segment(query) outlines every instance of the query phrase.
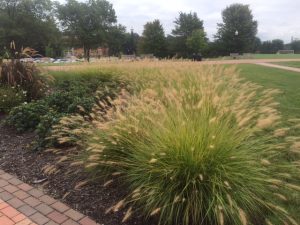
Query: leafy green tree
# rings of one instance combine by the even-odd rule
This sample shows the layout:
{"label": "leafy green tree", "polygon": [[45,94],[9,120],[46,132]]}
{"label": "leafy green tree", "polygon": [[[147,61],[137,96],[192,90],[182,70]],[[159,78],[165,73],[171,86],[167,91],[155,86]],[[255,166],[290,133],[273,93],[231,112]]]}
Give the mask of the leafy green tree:
{"label": "leafy green tree", "polygon": [[133,55],[137,53],[138,44],[140,39],[140,38],[139,34],[135,33],[132,28],[131,33],[126,33],[125,42],[122,49],[123,49],[122,53],[129,55]]}
{"label": "leafy green tree", "polygon": [[15,49],[19,51],[22,47],[29,47],[33,48],[43,55],[45,55],[46,47],[59,48],[59,45],[61,36],[55,22],[53,10],[53,5],[51,0],[0,0],[0,45],[2,50],[4,47],[8,48],[10,42],[13,41],[17,44]]}
{"label": "leafy green tree", "polygon": [[256,37],[254,42],[253,45],[253,52],[258,52],[260,50],[262,43],[260,38]]}
{"label": "leafy green tree", "polygon": [[108,37],[109,37],[106,42],[108,46],[109,50],[109,55],[120,56],[120,55],[123,51],[123,47],[126,41],[126,27],[125,27],[121,25],[117,25],[112,27],[111,27],[108,32]]}
{"label": "leafy green tree", "polygon": [[221,42],[225,50],[226,54],[234,52],[237,53],[249,52],[253,51],[253,48],[257,32],[257,21],[254,20],[252,13],[248,5],[238,4],[232,4],[222,11],[222,15],[223,23],[218,24],[218,31],[215,37],[217,40]]}
{"label": "leafy green tree", "polygon": [[162,25],[159,20],[154,20],[153,22],[149,22],[144,25],[144,29],[142,37],[140,41],[140,47],[141,53],[149,54],[153,54],[157,57],[161,57],[165,56],[166,52],[166,39],[164,30]]}
{"label": "leafy green tree", "polygon": [[183,57],[187,57],[192,53],[188,47],[187,44],[187,39],[192,35],[195,30],[202,30],[204,34],[204,32],[203,21],[199,19],[197,13],[187,13],[179,12],[179,17],[175,19],[174,24],[175,22],[175,27],[173,31],[172,29],[172,34],[175,38],[172,45],[175,49],[171,50],[174,52],[179,56]]}
{"label": "leafy green tree", "polygon": [[177,57],[177,51],[176,53],[177,46],[176,40],[177,41],[176,37],[173,37],[175,36],[169,34],[168,36],[167,34],[166,41],[166,56],[169,58]]}
{"label": "leafy green tree", "polygon": [[90,49],[101,46],[106,42],[110,27],[111,29],[116,22],[117,22],[115,12],[112,5],[108,1],[104,0],[89,0],[86,2],[80,2],[76,0],[68,0],[65,5],[58,4],[57,7],[58,17],[65,33],[74,38],[83,46],[85,58],[89,61],[90,57]]}
{"label": "leafy green tree", "polygon": [[206,36],[205,32],[201,29],[196,29],[198,30],[194,30],[191,35],[187,38],[186,44],[189,50],[194,53],[199,53],[200,51],[205,49],[207,45]]}
{"label": "leafy green tree", "polygon": [[275,39],[273,40],[272,41],[272,51],[273,53],[277,53],[279,50],[283,50],[284,48],[284,44],[283,40],[279,39]]}
{"label": "leafy green tree", "polygon": [[300,40],[296,40],[298,41],[293,41],[291,44],[291,49],[295,51],[295,53],[300,53]]}
{"label": "leafy green tree", "polygon": [[186,13],[180,12],[179,15],[179,17],[175,19],[175,28],[172,32],[173,35],[179,37],[184,37],[186,38],[191,35],[194,30],[200,29],[204,30],[203,23],[203,21],[199,19],[197,13]]}
{"label": "leafy green tree", "polygon": [[264,54],[269,54],[273,53],[272,50],[273,46],[272,45],[272,41],[263,41],[260,48],[260,52]]}
{"label": "leafy green tree", "polygon": [[264,54],[274,54],[278,52],[280,50],[284,49],[284,42],[282,40],[278,39],[275,39],[271,41],[264,41],[261,46],[260,48],[260,52]]}

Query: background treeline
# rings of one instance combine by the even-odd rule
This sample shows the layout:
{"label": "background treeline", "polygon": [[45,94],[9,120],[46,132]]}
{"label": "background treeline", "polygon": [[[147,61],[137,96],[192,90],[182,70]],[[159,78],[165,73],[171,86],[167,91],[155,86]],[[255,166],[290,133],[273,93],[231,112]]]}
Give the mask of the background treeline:
{"label": "background treeline", "polygon": [[84,48],[84,55],[88,60],[90,49],[105,47],[109,48],[109,55],[118,56],[122,54],[153,54],[157,57],[178,57],[189,58],[195,53],[200,53],[205,56],[213,57],[227,55],[231,53],[274,53],[282,49],[290,49],[300,53],[300,41],[295,41],[285,46],[283,41],[278,39],[263,42],[256,36],[258,23],[254,19],[251,11],[248,5],[238,4],[232,4],[222,11],[222,23],[218,24],[218,30],[213,40],[209,40],[204,29],[203,22],[195,12],[180,12],[178,17],[174,19],[174,27],[171,34],[166,34],[159,19],[145,23],[143,32],[140,36],[132,30],[128,32],[124,26],[118,23],[115,11],[112,4],[105,0],[88,0],[81,2],[74,0],[68,0],[63,4],[49,0],[0,0],[0,48],[2,56],[8,55],[11,41],[16,42],[16,50],[21,50],[22,47],[30,47],[36,49],[42,56],[57,57],[64,55],[64,50],[74,47]]}

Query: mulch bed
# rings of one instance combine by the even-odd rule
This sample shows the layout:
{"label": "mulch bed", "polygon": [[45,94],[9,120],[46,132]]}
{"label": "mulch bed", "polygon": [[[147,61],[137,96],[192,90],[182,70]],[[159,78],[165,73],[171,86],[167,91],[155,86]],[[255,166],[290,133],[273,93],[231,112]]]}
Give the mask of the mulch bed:
{"label": "mulch bed", "polygon": [[[81,170],[76,175],[72,174],[67,174],[60,172],[55,175],[47,175],[42,172],[42,168],[46,165],[54,165],[57,159],[53,154],[44,152],[37,152],[30,150],[30,143],[36,139],[35,133],[17,133],[14,129],[1,125],[4,116],[0,114],[0,168],[9,173],[16,176],[24,182],[36,187],[42,186],[45,192],[54,198],[58,199],[84,214],[89,216],[100,224],[107,225],[152,225],[154,222],[147,221],[134,215],[127,223],[121,223],[126,211],[122,210],[116,213],[105,214],[105,211],[124,197],[126,193],[116,182],[108,187],[103,187],[103,184],[99,182],[95,183],[91,183],[82,187],[78,190],[74,188],[79,182],[87,179],[87,174]],[[59,171],[68,171],[67,167],[62,166]],[[45,182],[38,184],[35,183],[46,178]]]}

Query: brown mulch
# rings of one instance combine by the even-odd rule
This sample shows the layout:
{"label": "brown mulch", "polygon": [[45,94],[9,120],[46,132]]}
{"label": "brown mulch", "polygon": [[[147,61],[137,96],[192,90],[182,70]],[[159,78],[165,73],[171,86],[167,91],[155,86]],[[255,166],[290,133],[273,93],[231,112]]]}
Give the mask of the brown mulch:
{"label": "brown mulch", "polygon": [[[58,174],[54,175],[47,175],[42,172],[42,168],[46,165],[52,165],[57,161],[56,157],[51,153],[42,152],[38,152],[30,150],[30,143],[36,139],[35,134],[31,132],[23,133],[18,133],[12,128],[1,125],[4,116],[0,114],[0,168],[9,173],[16,176],[24,182],[36,187],[42,186],[45,192],[54,198],[58,199],[84,214],[89,216],[100,224],[107,225],[151,225],[155,222],[146,221],[134,214],[127,223],[121,223],[126,211],[122,210],[116,213],[105,214],[105,211],[125,196],[126,192],[116,183],[114,183],[108,187],[103,187],[103,183],[99,182],[91,183],[80,188],[79,190],[75,189],[76,184],[81,181],[86,180],[88,177],[86,173],[82,171],[78,171],[76,175],[72,174],[67,174],[61,171],[68,171],[68,168],[62,165]],[[35,183],[45,179],[47,179],[43,182],[38,184]]]}

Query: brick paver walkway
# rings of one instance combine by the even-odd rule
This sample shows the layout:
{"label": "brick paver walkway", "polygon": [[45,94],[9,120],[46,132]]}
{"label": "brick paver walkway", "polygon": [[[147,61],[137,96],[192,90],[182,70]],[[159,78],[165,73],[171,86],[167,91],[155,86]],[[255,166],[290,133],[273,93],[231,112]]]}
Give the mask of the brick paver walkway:
{"label": "brick paver walkway", "polygon": [[29,185],[24,183],[18,179],[0,169],[0,225],[98,225],[98,224],[86,216],[72,209],[68,206],[44,194],[43,191],[36,189]]}

